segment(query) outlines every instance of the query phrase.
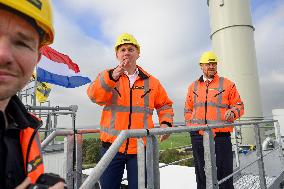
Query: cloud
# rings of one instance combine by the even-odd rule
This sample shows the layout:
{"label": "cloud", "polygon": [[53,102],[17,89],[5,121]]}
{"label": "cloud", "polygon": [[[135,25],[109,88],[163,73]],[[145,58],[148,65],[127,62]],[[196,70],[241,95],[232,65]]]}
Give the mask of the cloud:
{"label": "cloud", "polygon": [[[94,79],[98,73],[104,69],[114,67],[116,63],[113,50],[113,44],[116,38],[120,33],[127,32],[133,33],[138,40],[141,46],[141,57],[139,61],[140,65],[153,75],[159,79],[166,89],[171,99],[175,102],[176,114],[176,120],[183,121],[183,107],[187,85],[197,77],[199,70],[196,65],[198,57],[196,54],[207,48],[209,41],[209,23],[208,12],[206,3],[197,3],[193,1],[168,2],[166,5],[163,1],[146,1],[133,3],[131,0],[117,2],[99,1],[81,0],[83,1],[60,1],[55,9],[56,26],[56,40],[54,48],[71,56],[80,66],[81,72],[89,76]],[[92,104],[85,95],[85,87],[74,89],[64,89],[57,86],[52,97],[52,103],[61,104],[80,103],[78,114],[78,121],[84,125],[88,125],[91,123],[99,123],[100,115],[97,105]],[[103,35],[102,37],[93,37],[88,33],[93,31],[88,27],[82,28],[80,23],[90,23],[92,26],[91,20],[96,20],[98,24],[95,30],[99,30]],[[175,86],[177,82],[181,84],[179,89],[175,90],[169,90]],[[69,15],[75,15],[81,18],[72,19]],[[201,9],[206,14],[199,14]],[[199,20],[195,19],[198,14]],[[179,78],[176,77],[178,72]],[[192,74],[195,70],[196,74]]]}
{"label": "cloud", "polygon": [[[115,67],[117,63],[113,50],[113,45],[117,36],[124,32],[133,33],[141,45],[141,56],[138,62],[144,69],[159,79],[167,91],[170,98],[174,101],[175,121],[183,121],[183,107],[188,85],[201,75],[197,62],[201,53],[211,48],[209,16],[206,1],[202,2],[194,0],[182,0],[165,2],[161,0],[152,1],[148,0],[141,1],[125,0],[119,1],[101,0],[61,0],[54,1],[56,37],[53,47],[59,51],[68,55],[80,65],[81,73],[94,79],[99,72],[107,68]],[[284,107],[280,102],[283,91],[277,84],[283,84],[284,70],[282,64],[284,48],[283,3],[280,3],[269,12],[265,12],[267,6],[258,6],[255,10],[255,39],[263,105],[266,115],[277,105]],[[76,122],[78,126],[93,125],[98,125],[100,121],[101,107],[91,102],[86,95],[86,86],[75,89],[67,89],[55,86],[51,93],[52,104],[66,106],[73,104],[78,104],[79,108]],[[69,120],[64,122],[64,126],[70,124]]]}
{"label": "cloud", "polygon": [[[256,11],[255,16],[259,20],[255,20],[255,39],[257,59],[258,64],[259,68],[259,74],[263,108],[264,112],[264,115],[268,116],[271,115],[271,109],[276,108],[284,108],[284,101],[281,99],[284,93],[283,81],[284,75],[284,68],[283,64],[284,56],[284,15],[284,4],[277,0],[275,4],[272,9],[266,6],[260,6],[258,10]],[[266,9],[271,10],[265,12]]]}

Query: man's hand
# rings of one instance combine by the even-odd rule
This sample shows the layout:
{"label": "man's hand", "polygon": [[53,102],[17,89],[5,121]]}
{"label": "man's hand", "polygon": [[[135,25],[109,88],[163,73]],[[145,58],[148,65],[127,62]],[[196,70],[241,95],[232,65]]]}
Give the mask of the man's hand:
{"label": "man's hand", "polygon": [[[15,188],[16,189],[27,189],[30,185],[31,184],[32,184],[28,176],[22,183]],[[63,182],[59,182],[54,185],[48,188],[51,189],[64,189],[65,183]]]}
{"label": "man's hand", "polygon": [[16,189],[26,189],[29,185],[30,183],[31,185],[31,182],[29,178],[27,177],[22,183],[15,188]]}
{"label": "man's hand", "polygon": [[231,110],[227,110],[225,113],[225,117],[226,121],[228,121],[232,122],[234,119],[234,112]]}
{"label": "man's hand", "polygon": [[113,71],[112,76],[114,80],[117,80],[120,76],[121,75],[123,74],[125,70],[125,65],[126,67],[129,63],[129,59],[128,58],[124,58],[126,59],[123,59],[122,63],[121,61],[120,63]]}
{"label": "man's hand", "polygon": [[[170,137],[170,134],[167,134],[160,136],[160,142],[162,142]],[[159,127],[162,128],[168,128],[168,125],[164,124],[163,124]]]}
{"label": "man's hand", "polygon": [[64,189],[65,183],[61,182],[60,182],[56,184],[51,187],[48,188],[50,189]]}

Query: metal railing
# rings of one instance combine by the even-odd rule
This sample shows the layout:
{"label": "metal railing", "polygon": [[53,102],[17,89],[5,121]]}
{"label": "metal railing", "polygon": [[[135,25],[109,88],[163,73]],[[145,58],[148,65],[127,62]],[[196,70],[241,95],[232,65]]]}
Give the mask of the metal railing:
{"label": "metal railing", "polygon": [[[270,120],[266,121],[254,121],[217,125],[219,124],[204,126],[186,127],[178,126],[180,127],[166,128],[140,129],[136,130],[125,130],[120,133],[117,138],[92,171],[80,188],[83,189],[91,189],[99,180],[102,174],[114,157],[123,143],[128,138],[137,138],[138,150],[137,158],[139,174],[138,179],[138,185],[139,189],[145,188],[145,152],[144,143],[141,137],[146,137],[147,143],[146,153],[147,185],[148,189],[160,189],[159,160],[159,155],[158,144],[156,136],[159,135],[204,130],[203,140],[205,165],[206,183],[206,188],[211,189],[217,189],[219,185],[240,172],[243,169],[238,169],[234,173],[219,181],[218,182],[217,177],[215,151],[214,139],[212,131],[213,128],[220,128],[230,126],[237,126],[246,125],[254,127],[256,148],[257,156],[258,170],[260,182],[260,188],[264,189],[269,188],[275,188],[274,184],[267,185],[265,178],[265,172],[263,160],[263,155],[259,131],[259,126],[260,124],[277,122],[274,120]],[[279,183],[284,176],[283,173],[274,180]],[[279,142],[279,151],[282,157],[282,147],[281,142]],[[276,136],[278,142],[280,140],[280,135]]]}
{"label": "metal railing", "polygon": [[64,152],[66,156],[66,177],[65,175],[67,188],[78,188],[81,186],[82,182],[82,147],[83,139],[82,135],[85,134],[94,133],[98,133],[101,131],[98,129],[79,129],[75,130],[75,136],[74,134],[74,130],[68,130],[64,129],[66,130],[57,130],[52,132],[41,144],[42,149],[46,149],[47,145],[54,141],[55,137],[60,136],[66,136],[66,138],[64,144]]}

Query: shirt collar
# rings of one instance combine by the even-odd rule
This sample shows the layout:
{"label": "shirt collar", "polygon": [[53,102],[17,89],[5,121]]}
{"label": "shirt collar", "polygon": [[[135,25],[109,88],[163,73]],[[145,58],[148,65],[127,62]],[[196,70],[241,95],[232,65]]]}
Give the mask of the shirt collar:
{"label": "shirt collar", "polygon": [[210,83],[213,79],[214,78],[207,79],[203,74],[203,81],[206,82],[208,80]]}
{"label": "shirt collar", "polygon": [[138,68],[136,67],[134,74],[130,75],[128,73],[125,69],[124,74],[128,76],[128,77],[133,76],[138,76],[139,72]]}

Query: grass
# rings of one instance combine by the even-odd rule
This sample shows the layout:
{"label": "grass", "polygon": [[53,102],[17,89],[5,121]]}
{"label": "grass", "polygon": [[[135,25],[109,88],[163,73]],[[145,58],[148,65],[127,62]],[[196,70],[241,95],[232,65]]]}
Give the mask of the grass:
{"label": "grass", "polygon": [[[189,134],[187,133],[173,133],[175,134],[171,134],[171,136],[166,140],[162,142],[158,142],[160,143],[160,150],[162,150],[179,147],[183,146],[187,146],[191,144]],[[83,137],[84,139],[95,138],[99,138],[99,134],[84,134]],[[57,136],[55,140],[58,141],[62,141],[64,140],[64,136]],[[41,139],[43,139],[43,134],[41,134]]]}
{"label": "grass", "polygon": [[187,133],[173,133],[175,134],[171,134],[171,135],[166,141],[160,142],[160,150],[163,150],[173,148],[184,146],[187,146],[191,144],[189,134]]}

